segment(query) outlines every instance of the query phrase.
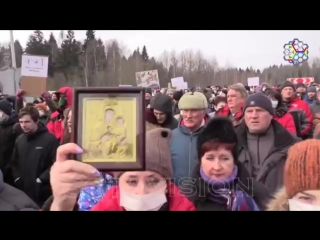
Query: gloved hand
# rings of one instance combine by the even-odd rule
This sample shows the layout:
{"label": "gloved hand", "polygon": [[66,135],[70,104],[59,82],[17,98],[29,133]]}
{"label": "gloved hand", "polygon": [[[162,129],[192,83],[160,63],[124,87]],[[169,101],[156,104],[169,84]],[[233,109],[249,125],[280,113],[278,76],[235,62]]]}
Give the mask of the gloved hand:
{"label": "gloved hand", "polygon": [[41,96],[42,97],[46,100],[50,98],[50,93],[48,92],[43,92]]}
{"label": "gloved hand", "polygon": [[20,100],[23,98],[24,92],[22,89],[19,89],[16,94],[16,97]]}

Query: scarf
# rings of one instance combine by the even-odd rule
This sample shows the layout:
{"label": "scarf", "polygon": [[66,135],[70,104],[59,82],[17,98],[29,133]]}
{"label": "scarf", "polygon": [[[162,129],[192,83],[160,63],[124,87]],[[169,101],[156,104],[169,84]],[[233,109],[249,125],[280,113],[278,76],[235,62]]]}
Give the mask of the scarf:
{"label": "scarf", "polygon": [[238,172],[237,166],[235,166],[234,170],[228,178],[224,180],[219,181],[213,180],[206,176],[202,168],[200,168],[200,175],[203,180],[208,184],[209,188],[209,193],[207,197],[210,201],[221,204],[225,204],[230,211],[259,211],[259,208],[255,202],[253,198],[246,193],[241,191],[233,191],[234,181],[236,179]]}
{"label": "scarf", "polygon": [[200,168],[200,175],[203,180],[208,184],[209,190],[208,199],[211,201],[222,204],[227,204],[230,200],[231,190],[231,186],[236,178],[237,174],[238,174],[238,170],[237,166],[235,166],[231,174],[227,179],[219,181],[214,180],[205,175],[205,174],[202,168]]}

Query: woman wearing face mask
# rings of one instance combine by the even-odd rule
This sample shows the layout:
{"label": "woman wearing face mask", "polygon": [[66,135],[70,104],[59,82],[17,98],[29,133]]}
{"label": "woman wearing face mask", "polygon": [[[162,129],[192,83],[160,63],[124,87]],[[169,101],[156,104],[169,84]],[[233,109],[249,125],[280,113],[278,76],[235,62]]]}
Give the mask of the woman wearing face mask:
{"label": "woman wearing face mask", "polygon": [[283,104],[281,95],[278,91],[274,90],[272,90],[268,93],[267,97],[268,96],[272,103],[272,105],[275,110],[274,119],[277,121],[285,128],[290,132],[296,136],[297,135],[297,131],[295,125],[294,119],[293,117],[288,111],[287,107]]}
{"label": "woman wearing face mask", "polygon": [[[163,129],[159,128],[146,132],[146,171],[134,171],[115,173],[118,178],[119,186],[112,187],[96,205],[90,210],[99,211],[194,211],[195,209],[193,205],[179,190],[170,180],[172,176],[172,167],[169,143],[171,136],[171,131],[167,129]],[[78,194],[82,188],[99,184],[101,180],[101,175],[93,166],[74,160],[67,160],[69,154],[80,154],[84,151],[76,144],[70,143],[59,147],[56,161],[51,170],[51,184],[53,192],[53,199],[52,204],[43,207],[44,210],[59,211],[71,211],[75,209]]]}
{"label": "woman wearing face mask", "polygon": [[253,180],[241,163],[237,161],[238,155],[238,140],[231,121],[227,118],[217,116],[210,121],[207,126],[198,137],[197,147],[199,158],[199,164],[194,168],[193,178],[196,179],[195,190],[191,197],[197,211],[257,211],[265,209],[265,204],[270,198],[270,194],[267,188]]}
{"label": "woman wearing face mask", "polygon": [[275,196],[268,205],[268,211],[320,211],[320,173],[319,171],[320,167],[319,163],[320,141],[313,139],[305,140],[295,144],[289,149],[284,171],[284,186]]}
{"label": "woman wearing face mask", "polygon": [[48,123],[50,114],[49,112],[48,114],[47,105],[43,103],[37,103],[39,104],[35,104],[35,108],[38,110],[39,114],[40,118],[39,116],[39,121],[43,123],[45,126]]}

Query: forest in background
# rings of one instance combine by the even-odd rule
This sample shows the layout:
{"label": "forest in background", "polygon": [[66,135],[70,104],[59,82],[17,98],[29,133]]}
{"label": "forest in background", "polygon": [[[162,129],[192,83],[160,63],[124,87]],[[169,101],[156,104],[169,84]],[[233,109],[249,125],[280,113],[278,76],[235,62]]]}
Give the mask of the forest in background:
{"label": "forest in background", "polygon": [[[41,30],[35,30],[30,36],[24,50],[18,39],[14,43],[17,67],[21,67],[22,54],[49,56],[49,70],[48,89],[57,89],[63,86],[108,86],[131,85],[136,86],[135,72],[157,69],[158,71],[161,87],[167,87],[172,77],[176,77],[183,76],[189,87],[197,86],[204,87],[210,85],[230,85],[237,82],[246,83],[248,77],[259,77],[261,82],[267,82],[273,85],[279,84],[288,78],[301,77],[314,77],[316,82],[320,82],[320,59],[315,59],[310,63],[304,63],[300,66],[286,65],[276,65],[270,66],[264,69],[254,69],[249,66],[245,69],[233,67],[223,67],[219,66],[219,60],[213,57],[210,59],[206,59],[201,51],[195,51],[191,49],[187,49],[179,53],[165,50],[161,56],[155,57],[148,55],[147,46],[138,46],[131,54],[127,48],[116,40],[103,40],[95,37],[95,30],[87,30],[85,41],[80,41],[75,38],[74,30],[61,31],[58,39],[51,33],[49,39],[45,39]],[[0,60],[4,52],[10,48],[8,44],[2,44],[0,47]]]}

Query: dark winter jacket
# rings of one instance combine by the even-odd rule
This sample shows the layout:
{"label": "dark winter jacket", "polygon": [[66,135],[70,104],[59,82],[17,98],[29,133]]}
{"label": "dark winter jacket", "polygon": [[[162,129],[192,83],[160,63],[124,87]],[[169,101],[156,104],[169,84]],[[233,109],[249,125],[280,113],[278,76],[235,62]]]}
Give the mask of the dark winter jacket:
{"label": "dark winter jacket", "polygon": [[[50,180],[50,169],[54,162],[55,161],[56,151],[59,145],[59,141],[55,138],[53,134],[49,133],[47,129],[43,124],[39,122],[37,131],[31,134],[22,134],[16,139],[11,165],[12,173],[15,180],[15,186],[22,190],[41,207],[42,203],[51,195]],[[41,181],[41,183],[37,182],[38,177]]]}
{"label": "dark winter jacket", "polygon": [[178,127],[178,123],[177,119],[174,118],[173,115],[172,109],[173,105],[172,99],[168,96],[163,94],[159,94],[154,100],[151,105],[151,109],[153,110],[154,109],[162,112],[166,114],[166,119],[164,123],[160,124],[162,128],[167,128],[171,130],[172,130]]}
{"label": "dark winter jacket", "polygon": [[5,183],[4,184],[2,173],[0,170],[0,211],[36,211],[38,210],[38,206],[23,192]]}
{"label": "dark winter jacket", "polygon": [[49,111],[49,114],[45,113],[45,114],[39,117],[39,121],[43,123],[45,125],[48,123],[49,119],[49,117],[51,113]]}
{"label": "dark winter jacket", "polygon": [[[247,145],[254,142],[252,141],[248,141],[247,136],[247,128],[244,122],[235,129],[238,137],[239,145],[239,154],[238,161],[242,163],[247,170],[249,174],[249,176],[254,177],[255,180],[261,183],[265,186],[270,190],[272,194],[277,190],[283,185],[283,177],[284,167],[287,156],[287,152],[290,147],[300,139],[294,136],[289,132],[280,124],[276,120],[272,120],[270,128],[270,141],[272,141],[272,146],[266,158],[261,160],[262,163],[259,169],[258,173],[254,173],[254,165],[257,160],[252,158],[248,148],[251,146]],[[255,143],[255,147],[259,143],[261,136],[257,135],[257,140]],[[259,151],[260,147],[256,149]]]}
{"label": "dark winter jacket", "polygon": [[12,113],[8,120],[2,123],[0,123],[0,169],[4,174],[6,178],[7,173],[6,173],[9,162],[11,158],[15,142],[17,137],[21,134],[21,130],[20,125],[15,125],[18,121],[18,116],[14,113]]}

